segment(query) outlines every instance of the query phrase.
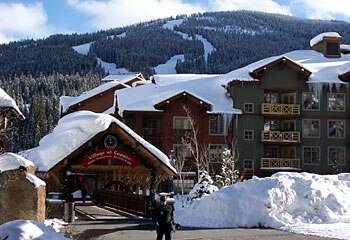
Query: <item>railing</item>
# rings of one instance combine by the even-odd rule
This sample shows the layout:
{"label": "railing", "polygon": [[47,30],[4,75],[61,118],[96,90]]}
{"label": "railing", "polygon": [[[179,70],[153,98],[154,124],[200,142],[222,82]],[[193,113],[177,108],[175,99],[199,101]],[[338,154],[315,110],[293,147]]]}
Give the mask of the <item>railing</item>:
{"label": "railing", "polygon": [[283,169],[287,168],[294,169],[300,169],[300,159],[279,158],[278,158],[261,158],[260,169],[266,168],[264,169],[269,168]]}
{"label": "railing", "polygon": [[149,216],[149,212],[148,203],[147,197],[143,195],[139,195],[125,192],[110,191],[106,190],[95,190],[93,194],[93,198],[95,202],[102,204],[108,205],[125,211],[136,215],[145,216]]}
{"label": "railing", "polygon": [[300,141],[300,132],[296,131],[262,131],[261,134],[261,141],[271,142],[290,143],[299,143]]}
{"label": "railing", "polygon": [[263,103],[261,106],[261,110],[262,114],[277,115],[300,115],[300,105],[298,104],[279,104]]}
{"label": "railing", "polygon": [[146,140],[154,145],[158,145],[162,142],[161,135],[161,130],[156,128],[143,128],[142,131],[142,137]]}

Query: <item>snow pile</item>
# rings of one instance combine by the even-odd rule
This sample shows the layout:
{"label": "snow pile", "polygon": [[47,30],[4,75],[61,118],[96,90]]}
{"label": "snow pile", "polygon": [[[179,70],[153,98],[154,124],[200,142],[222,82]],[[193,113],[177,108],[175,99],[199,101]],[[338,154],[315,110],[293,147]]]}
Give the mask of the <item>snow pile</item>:
{"label": "snow pile", "polygon": [[261,226],[270,228],[281,229],[287,229],[308,224],[350,223],[350,198],[347,196],[350,191],[350,174],[328,175],[324,176],[307,173],[283,173],[281,172],[267,178],[255,178],[229,186],[199,200],[194,200],[191,204],[184,208],[177,208],[175,212],[175,220],[184,226],[216,228],[253,227]]}
{"label": "snow pile", "polygon": [[56,232],[54,228],[45,224],[38,222],[34,221],[22,220],[17,220],[9,222],[0,225],[0,239],[13,240],[43,240],[47,239],[64,240],[69,239]]}
{"label": "snow pile", "polygon": [[218,191],[218,189],[214,184],[213,186],[213,181],[207,171],[201,171],[199,174],[199,179],[198,183],[196,183],[192,190],[189,193],[189,199],[191,200],[203,197],[213,193],[214,192]]}

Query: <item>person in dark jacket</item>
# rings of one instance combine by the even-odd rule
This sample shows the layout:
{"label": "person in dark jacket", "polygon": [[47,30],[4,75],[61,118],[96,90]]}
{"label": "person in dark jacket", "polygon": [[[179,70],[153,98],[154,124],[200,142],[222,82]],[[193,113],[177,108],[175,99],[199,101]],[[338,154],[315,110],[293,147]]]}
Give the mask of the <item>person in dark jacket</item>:
{"label": "person in dark jacket", "polygon": [[173,215],[174,209],[174,207],[168,204],[167,205],[167,201],[166,196],[161,196],[160,199],[160,205],[156,208],[154,212],[153,221],[156,226],[157,233],[157,237],[156,240],[161,240],[163,239],[163,235],[165,235],[165,240],[171,240],[172,224],[174,221]]}

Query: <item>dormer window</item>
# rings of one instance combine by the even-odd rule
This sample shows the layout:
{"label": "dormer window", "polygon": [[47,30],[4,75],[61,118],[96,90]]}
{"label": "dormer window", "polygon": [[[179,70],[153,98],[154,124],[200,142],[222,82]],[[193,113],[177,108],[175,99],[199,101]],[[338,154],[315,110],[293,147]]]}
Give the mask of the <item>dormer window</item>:
{"label": "dormer window", "polygon": [[339,42],[326,42],[326,56],[338,56],[340,55]]}
{"label": "dormer window", "polygon": [[310,44],[313,50],[320,52],[326,57],[339,57],[341,56],[340,51],[340,45],[341,37],[338,33],[334,32],[325,32],[327,33],[322,33],[311,39]]}

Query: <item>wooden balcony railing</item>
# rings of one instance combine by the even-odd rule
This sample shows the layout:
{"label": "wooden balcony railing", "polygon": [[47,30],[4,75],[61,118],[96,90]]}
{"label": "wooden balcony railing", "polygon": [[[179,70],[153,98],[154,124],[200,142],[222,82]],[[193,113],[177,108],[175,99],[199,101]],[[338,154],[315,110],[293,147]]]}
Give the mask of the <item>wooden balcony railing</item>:
{"label": "wooden balcony railing", "polygon": [[144,128],[143,127],[141,136],[147,141],[154,145],[160,145],[158,144],[162,142],[161,130],[157,128]]}
{"label": "wooden balcony railing", "polygon": [[268,142],[287,143],[300,143],[300,132],[296,131],[262,131],[261,134],[261,141],[264,142]]}
{"label": "wooden balcony railing", "polygon": [[284,169],[288,168],[293,169],[300,169],[300,159],[279,158],[278,158],[261,158],[260,168],[262,169],[266,168],[273,169]]}
{"label": "wooden balcony railing", "polygon": [[263,103],[261,106],[261,112],[262,114],[273,115],[282,115],[280,116],[287,115],[300,115],[300,105],[298,104],[279,104]]}

